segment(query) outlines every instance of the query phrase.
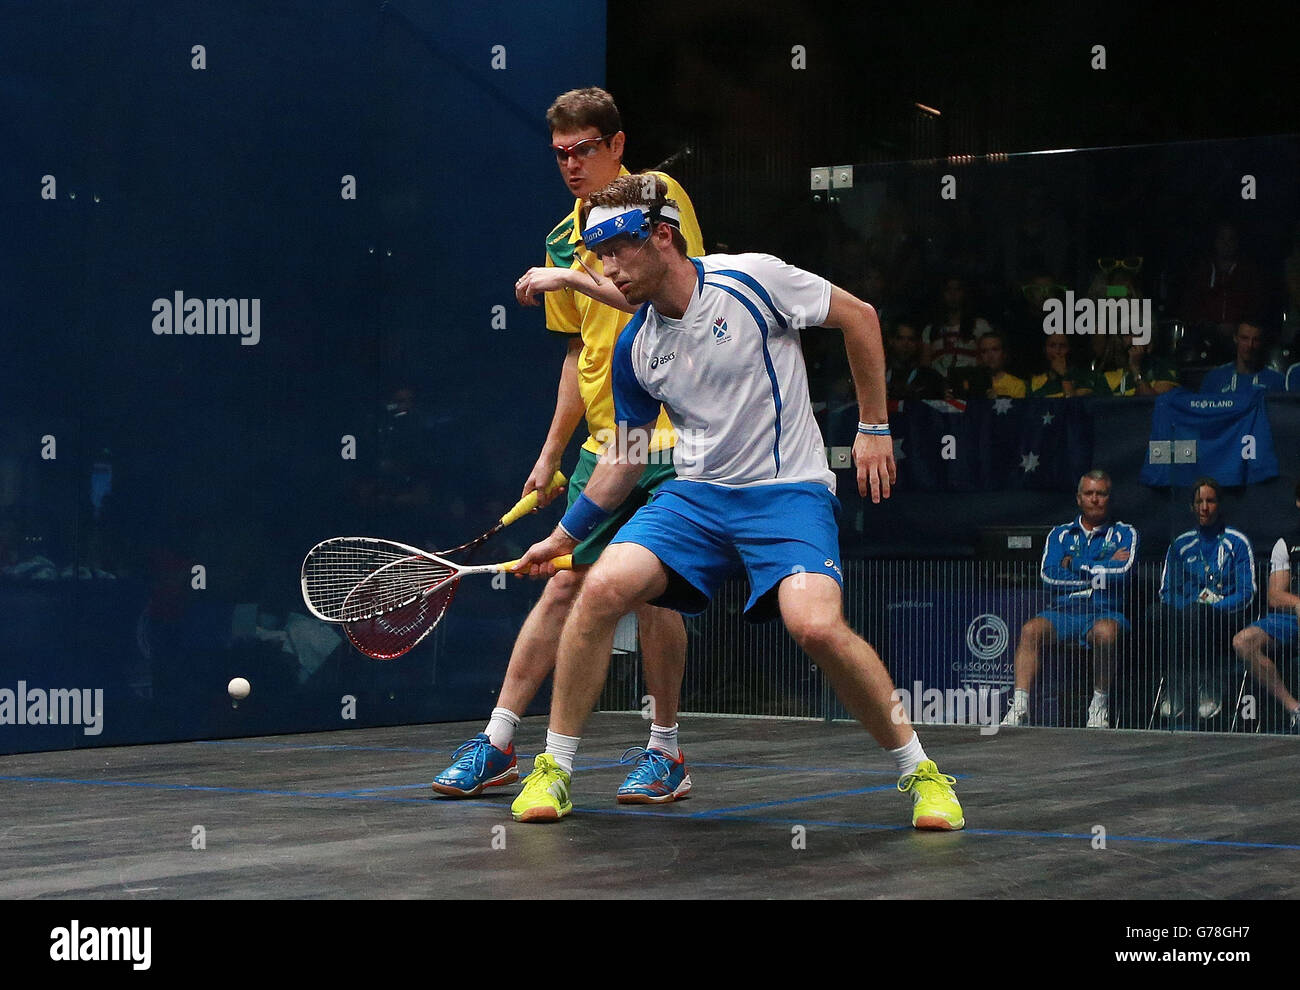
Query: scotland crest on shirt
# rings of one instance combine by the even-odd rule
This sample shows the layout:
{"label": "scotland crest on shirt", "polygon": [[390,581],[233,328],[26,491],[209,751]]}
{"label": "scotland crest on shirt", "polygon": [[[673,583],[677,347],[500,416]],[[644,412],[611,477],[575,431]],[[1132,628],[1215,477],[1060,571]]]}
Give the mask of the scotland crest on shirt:
{"label": "scotland crest on shirt", "polygon": [[724,317],[719,317],[713,321],[712,328],[713,335],[715,336],[715,344],[720,344],[730,339],[727,322]]}

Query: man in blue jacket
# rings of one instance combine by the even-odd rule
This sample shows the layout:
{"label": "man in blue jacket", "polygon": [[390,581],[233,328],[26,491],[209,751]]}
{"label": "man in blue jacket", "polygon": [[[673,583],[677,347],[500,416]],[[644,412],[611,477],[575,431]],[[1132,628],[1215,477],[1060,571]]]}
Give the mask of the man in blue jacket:
{"label": "man in blue jacket", "polygon": [[1198,525],[1174,538],[1166,555],[1160,590],[1162,635],[1156,636],[1165,658],[1166,688],[1160,711],[1180,728],[1193,728],[1193,701],[1186,692],[1192,686],[1198,687],[1195,712],[1203,719],[1212,719],[1222,708],[1224,659],[1231,656],[1231,638],[1245,623],[1245,611],[1253,604],[1257,590],[1252,547],[1248,538],[1238,530],[1227,527],[1220,515],[1221,487],[1215,479],[1202,476],[1193,487],[1192,509]]}
{"label": "man in blue jacket", "polygon": [[1094,660],[1094,694],[1088,710],[1087,725],[1091,728],[1109,728],[1109,693],[1117,641],[1131,627],[1121,610],[1124,587],[1137,553],[1138,534],[1132,525],[1110,519],[1111,478],[1102,470],[1092,470],[1081,478],[1075,495],[1080,514],[1074,521],[1055,527],[1048,536],[1041,564],[1041,580],[1058,595],[1054,605],[1025,623],[1015,655],[1015,692],[1002,726],[1021,726],[1029,720],[1029,692],[1038,671],[1043,652],[1061,640],[1090,647]]}

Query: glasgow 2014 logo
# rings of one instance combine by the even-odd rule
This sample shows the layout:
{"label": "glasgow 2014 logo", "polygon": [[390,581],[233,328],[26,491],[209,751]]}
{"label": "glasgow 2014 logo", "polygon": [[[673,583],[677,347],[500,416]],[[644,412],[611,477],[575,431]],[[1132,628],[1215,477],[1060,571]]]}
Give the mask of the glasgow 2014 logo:
{"label": "glasgow 2014 logo", "polygon": [[986,613],[978,616],[971,622],[967,630],[965,639],[967,647],[974,656],[980,660],[987,661],[1000,657],[1007,648],[1009,641],[1009,631],[1005,622],[996,614]]}

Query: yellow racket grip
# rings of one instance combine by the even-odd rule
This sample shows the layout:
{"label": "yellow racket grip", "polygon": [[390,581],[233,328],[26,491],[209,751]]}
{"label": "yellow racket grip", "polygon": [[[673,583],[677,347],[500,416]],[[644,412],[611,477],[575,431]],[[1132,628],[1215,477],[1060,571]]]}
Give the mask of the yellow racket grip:
{"label": "yellow racket grip", "polygon": [[[539,498],[538,492],[534,490],[523,497],[499,520],[503,526],[507,526],[537,509]],[[557,470],[545,489],[545,493],[549,496],[553,494],[556,489],[567,484],[567,479],[563,473]]]}
{"label": "yellow racket grip", "polygon": [[[574,566],[572,554],[566,554],[548,561],[558,570],[572,570]],[[496,566],[498,570],[510,572],[518,565],[520,558],[497,565]]]}

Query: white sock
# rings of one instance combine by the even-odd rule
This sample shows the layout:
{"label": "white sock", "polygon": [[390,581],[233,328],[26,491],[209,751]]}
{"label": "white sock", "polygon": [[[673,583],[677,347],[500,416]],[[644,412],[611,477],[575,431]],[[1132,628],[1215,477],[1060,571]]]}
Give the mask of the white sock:
{"label": "white sock", "polygon": [[492,712],[484,732],[489,738],[493,746],[502,751],[507,751],[513,740],[515,732],[521,720],[517,714],[503,707],[495,707]]}
{"label": "white sock", "polygon": [[572,737],[556,733],[548,729],[546,736],[546,753],[553,757],[562,770],[569,774],[573,773],[573,763],[580,741],[580,737]]}
{"label": "white sock", "polygon": [[919,735],[914,732],[910,741],[902,747],[887,752],[895,758],[900,776],[914,772],[919,765],[928,759],[919,740]]}
{"label": "white sock", "polygon": [[1015,689],[1013,699],[1013,708],[1022,711],[1027,711],[1029,706],[1029,693],[1027,689]]}
{"label": "white sock", "polygon": [[1108,697],[1108,693],[1094,689],[1094,693],[1092,701],[1092,705],[1107,705]]}
{"label": "white sock", "polygon": [[680,754],[678,742],[679,724],[675,724],[671,727],[664,727],[652,722],[650,736],[646,749],[657,749],[666,753],[675,760],[679,758]]}

